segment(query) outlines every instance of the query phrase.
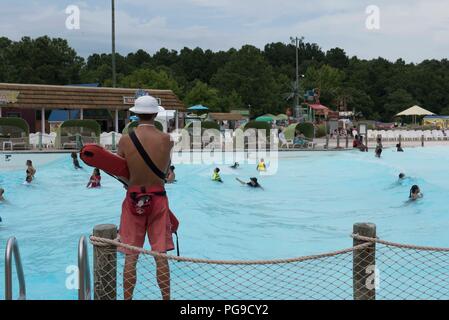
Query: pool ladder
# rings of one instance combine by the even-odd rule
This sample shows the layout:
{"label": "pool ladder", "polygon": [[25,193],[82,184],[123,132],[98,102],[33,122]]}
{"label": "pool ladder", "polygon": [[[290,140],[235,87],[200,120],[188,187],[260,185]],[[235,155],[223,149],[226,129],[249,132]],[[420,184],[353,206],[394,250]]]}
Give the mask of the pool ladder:
{"label": "pool ladder", "polygon": [[79,285],[78,294],[78,300],[91,300],[91,288],[90,271],[88,257],[88,243],[86,237],[82,236],[79,241],[78,250],[78,264],[79,276],[78,280]]}
{"label": "pool ladder", "polygon": [[19,300],[26,300],[26,287],[24,274],[22,265],[18,243],[16,237],[12,237],[8,240],[5,252],[5,300],[13,300],[13,291],[12,278],[13,274],[12,263],[12,258],[14,258],[17,275],[19,283]]}

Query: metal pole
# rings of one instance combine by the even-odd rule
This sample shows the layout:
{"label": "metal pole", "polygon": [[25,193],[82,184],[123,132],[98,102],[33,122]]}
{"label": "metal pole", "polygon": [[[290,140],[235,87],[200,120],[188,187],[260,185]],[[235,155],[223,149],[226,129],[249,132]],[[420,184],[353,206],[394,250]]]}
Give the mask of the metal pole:
{"label": "metal pole", "polygon": [[115,0],[111,0],[112,12],[112,73],[113,87],[115,88],[117,84],[116,81],[116,47],[115,40],[116,42],[115,35]]}
{"label": "metal pole", "polygon": [[46,133],[45,130],[45,108],[42,108],[41,113],[42,113],[41,118],[41,131],[44,135]]}
{"label": "metal pole", "polygon": [[79,277],[78,281],[79,285],[78,296],[78,300],[91,300],[91,288],[90,271],[88,257],[88,249],[87,240],[85,236],[80,238],[78,249],[78,261]]}
{"label": "metal pole", "polygon": [[119,112],[117,108],[115,111],[115,132],[118,133],[119,131]]}
{"label": "metal pole", "polygon": [[[114,246],[94,246],[94,300],[116,300],[117,296],[117,248]],[[113,240],[117,238],[117,227],[114,225],[98,225],[94,227],[93,234],[96,237],[104,238]]]}
{"label": "metal pole", "polygon": [[19,282],[19,300],[26,300],[26,290],[25,279],[21,259],[18,243],[15,237],[11,237],[8,241],[6,246],[5,255],[5,300],[13,300],[12,271],[12,258],[14,257],[17,275]]}
{"label": "metal pole", "polygon": [[[375,243],[373,243],[365,248],[353,251],[353,290],[354,300],[376,300],[375,276],[376,268],[375,252],[376,250]],[[376,238],[376,225],[371,223],[358,223],[353,225],[353,234],[356,235],[372,238]],[[353,245],[356,246],[366,243],[366,242],[354,238]],[[374,272],[374,278],[372,277]]]}
{"label": "metal pole", "polygon": [[[299,41],[298,37],[295,38],[296,50],[296,80],[295,91],[296,95],[295,99],[296,106],[295,106],[298,111],[299,109],[298,110],[299,105],[299,69],[298,52],[299,48],[297,47],[299,46],[298,41]],[[296,116],[299,117],[299,114]]]}

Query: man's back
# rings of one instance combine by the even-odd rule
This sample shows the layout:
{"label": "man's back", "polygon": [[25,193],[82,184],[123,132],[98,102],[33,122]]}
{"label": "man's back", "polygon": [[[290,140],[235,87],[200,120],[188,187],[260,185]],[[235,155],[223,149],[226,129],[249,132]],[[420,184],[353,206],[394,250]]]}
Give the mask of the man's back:
{"label": "man's back", "polygon": [[[164,181],[159,178],[155,173],[150,170],[139,153],[128,135],[124,135],[120,140],[118,148],[118,154],[126,159],[130,174],[129,186],[145,186],[164,185]],[[135,131],[136,135],[143,147],[155,164],[162,172],[166,173],[170,164],[171,150],[173,146],[173,142],[170,140],[170,136],[160,131],[153,127],[142,127],[137,128]]]}

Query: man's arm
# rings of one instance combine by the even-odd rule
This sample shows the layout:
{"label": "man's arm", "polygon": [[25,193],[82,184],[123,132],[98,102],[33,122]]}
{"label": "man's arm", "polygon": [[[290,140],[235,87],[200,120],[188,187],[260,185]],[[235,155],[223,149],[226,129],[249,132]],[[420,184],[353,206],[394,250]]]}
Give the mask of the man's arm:
{"label": "man's arm", "polygon": [[243,185],[246,185],[247,183],[238,178],[235,179]]}

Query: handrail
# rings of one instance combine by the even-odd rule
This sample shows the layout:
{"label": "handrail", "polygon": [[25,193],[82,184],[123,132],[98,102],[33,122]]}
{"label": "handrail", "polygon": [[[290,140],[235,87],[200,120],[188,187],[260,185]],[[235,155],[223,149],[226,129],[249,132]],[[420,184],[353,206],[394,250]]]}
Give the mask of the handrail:
{"label": "handrail", "polygon": [[78,252],[78,282],[79,286],[78,293],[78,300],[91,300],[91,289],[90,270],[88,258],[88,243],[86,237],[82,236],[79,241]]}
{"label": "handrail", "polygon": [[26,289],[25,280],[20,254],[18,243],[15,237],[12,237],[8,240],[5,252],[5,300],[13,300],[12,271],[12,258],[14,255],[15,265],[19,282],[19,300],[26,300]]}

